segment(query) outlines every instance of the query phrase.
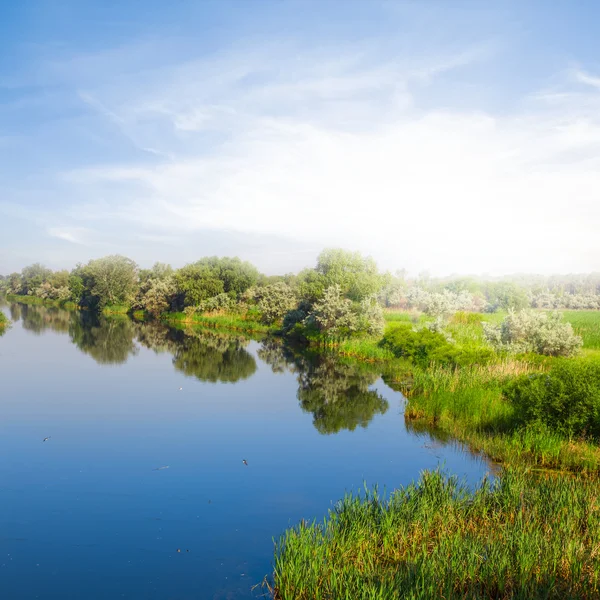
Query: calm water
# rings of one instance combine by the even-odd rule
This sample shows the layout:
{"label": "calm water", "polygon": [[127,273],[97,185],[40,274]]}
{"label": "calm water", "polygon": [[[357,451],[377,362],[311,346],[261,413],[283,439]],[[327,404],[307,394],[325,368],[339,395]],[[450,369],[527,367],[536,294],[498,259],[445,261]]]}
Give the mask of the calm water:
{"label": "calm water", "polygon": [[94,320],[85,315],[41,307],[13,305],[2,308],[15,323],[0,339],[0,594],[6,599],[221,599],[258,597],[262,591],[250,589],[272,570],[273,538],[301,519],[323,518],[328,508],[347,491],[376,483],[389,491],[418,477],[420,471],[445,462],[445,469],[476,483],[489,468],[485,463],[453,446],[444,445],[405,430],[402,395],[388,388],[373,370],[342,365],[331,359],[314,360],[287,352],[276,345],[196,331],[176,331],[157,324],[138,324],[126,319]]}

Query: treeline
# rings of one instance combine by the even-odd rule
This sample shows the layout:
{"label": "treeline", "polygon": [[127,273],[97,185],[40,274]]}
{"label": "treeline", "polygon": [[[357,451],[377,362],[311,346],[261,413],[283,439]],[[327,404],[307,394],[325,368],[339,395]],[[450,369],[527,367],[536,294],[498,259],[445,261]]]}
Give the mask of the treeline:
{"label": "treeline", "polygon": [[117,255],[92,260],[84,265],[79,264],[71,271],[53,271],[40,264],[35,264],[0,279],[0,290],[9,295],[28,296],[62,304],[70,303],[86,309],[126,312],[140,310],[156,317],[170,313],[181,313],[191,321],[197,313],[231,313],[268,324],[279,323],[286,332],[291,333],[299,327],[304,331],[323,331],[332,336],[340,336],[363,332],[381,333],[384,323],[379,297],[391,276],[379,272],[376,264],[371,258],[342,250],[332,249],[321,252],[315,268],[306,269],[297,274],[270,277],[260,273],[253,265],[238,258],[222,257],[207,257],[176,270],[169,265],[157,263],[150,269],[140,269],[132,259]]}
{"label": "treeline", "polygon": [[414,309],[436,317],[445,316],[459,311],[480,312],[529,308],[557,308],[600,309],[600,275],[539,277],[533,276],[495,281],[472,278],[434,279],[426,276],[410,279],[403,272],[381,273],[372,258],[339,249],[327,249],[320,254],[314,268],[307,268],[297,274],[266,276],[250,263],[231,257],[206,257],[176,270],[167,264],[157,263],[150,269],[142,269],[131,259],[117,255],[92,260],[71,270],[53,271],[38,263],[26,267],[20,272],[0,277],[0,293],[23,295],[64,304],[68,303],[93,310],[143,311],[156,317],[170,313],[181,313],[191,321],[197,313],[220,313],[235,314],[268,324],[279,323],[286,334],[323,332],[335,337],[358,333],[380,334],[384,324],[382,308]]}

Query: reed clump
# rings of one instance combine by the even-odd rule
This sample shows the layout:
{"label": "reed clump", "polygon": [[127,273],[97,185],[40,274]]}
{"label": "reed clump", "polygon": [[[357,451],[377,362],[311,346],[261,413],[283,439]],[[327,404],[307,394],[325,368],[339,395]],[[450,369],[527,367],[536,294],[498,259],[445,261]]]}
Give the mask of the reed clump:
{"label": "reed clump", "polygon": [[383,599],[408,598],[414,600],[480,598],[500,599],[597,598],[600,593],[600,481],[596,478],[556,476],[506,468],[495,481],[485,480],[475,491],[440,472],[424,472],[418,482],[396,490],[386,499],[375,490],[367,490],[362,494],[348,494],[330,512],[324,522],[304,523],[287,531],[276,543],[274,577],[269,584],[276,600]]}

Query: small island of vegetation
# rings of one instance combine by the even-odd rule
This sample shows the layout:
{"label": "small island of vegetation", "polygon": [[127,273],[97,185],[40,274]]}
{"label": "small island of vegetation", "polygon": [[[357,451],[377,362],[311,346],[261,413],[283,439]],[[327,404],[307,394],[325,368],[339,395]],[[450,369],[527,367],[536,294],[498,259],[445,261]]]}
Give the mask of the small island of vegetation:
{"label": "small island of vegetation", "polygon": [[[48,304],[87,311],[143,319],[272,335],[273,343],[262,347],[276,369],[281,348],[300,344],[353,361],[366,361],[377,365],[386,382],[404,393],[406,427],[446,440],[451,439],[500,463],[499,473],[473,491],[442,472],[424,473],[418,482],[384,496],[370,490],[343,498],[323,522],[303,523],[285,533],[276,544],[274,573],[265,584],[277,599],[374,598],[591,598],[600,596],[600,323],[600,276],[515,277],[498,279],[407,277],[404,272],[381,273],[372,259],[338,249],[323,250],[315,267],[294,274],[267,276],[239,258],[207,257],[176,270],[160,263],[143,270],[125,256],[104,257],[66,271],[53,272],[38,263],[0,279],[0,290],[13,302]],[[314,415],[315,427],[324,434],[368,422],[369,415],[387,410],[387,403],[368,387],[369,380],[324,361],[299,382],[301,407]],[[182,372],[215,381],[249,376],[256,365],[240,344],[216,338],[209,348],[190,337],[178,350],[173,362]],[[235,356],[238,367],[234,374],[228,366]],[[340,401],[349,403],[346,412],[338,411]]]}

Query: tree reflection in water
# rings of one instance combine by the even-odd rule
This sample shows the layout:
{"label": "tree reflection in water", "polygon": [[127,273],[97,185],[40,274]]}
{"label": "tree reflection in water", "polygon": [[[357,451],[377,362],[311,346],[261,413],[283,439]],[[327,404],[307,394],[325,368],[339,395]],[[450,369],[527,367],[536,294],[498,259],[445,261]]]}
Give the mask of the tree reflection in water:
{"label": "tree reflection in water", "polygon": [[368,389],[377,379],[380,374],[363,365],[359,365],[343,362],[337,357],[330,355],[312,355],[304,353],[295,353],[289,348],[268,339],[258,352],[259,357],[269,365],[276,374],[287,370],[297,373],[298,388],[297,397],[303,410],[312,413],[314,426],[322,434],[336,433],[343,429],[353,430],[358,426],[366,428],[376,414],[385,414],[390,404],[375,390]]}
{"label": "tree reflection in water", "polygon": [[255,358],[243,347],[249,342],[243,338],[216,334],[211,332],[187,330],[183,338],[174,350],[173,363],[176,369],[189,376],[193,376],[202,381],[232,383],[251,377],[257,369]]}
{"label": "tree reflection in water", "polygon": [[[126,362],[129,357],[138,354],[140,345],[157,353],[170,353],[174,368],[184,374],[206,382],[234,383],[251,377],[257,370],[255,358],[245,349],[250,340],[242,337],[191,328],[183,330],[173,329],[157,321],[136,322],[126,317],[103,317],[84,311],[70,311],[46,306],[11,304],[10,309],[12,321],[21,319],[24,329],[39,334],[47,329],[68,334],[75,345],[100,364],[117,364]],[[314,427],[324,435],[367,426],[376,414],[384,414],[388,408],[388,403],[377,391],[370,388],[380,374],[364,365],[346,363],[331,355],[312,355],[295,351],[276,340],[268,339],[262,342],[258,355],[276,373],[292,372],[296,375],[298,386],[297,397],[303,411],[312,413]]]}

